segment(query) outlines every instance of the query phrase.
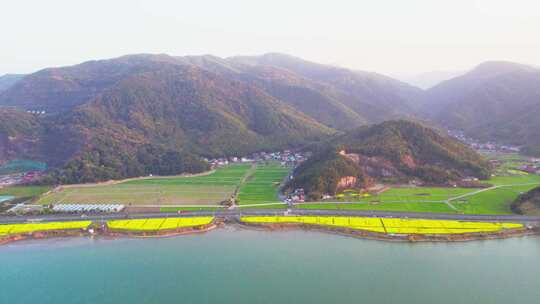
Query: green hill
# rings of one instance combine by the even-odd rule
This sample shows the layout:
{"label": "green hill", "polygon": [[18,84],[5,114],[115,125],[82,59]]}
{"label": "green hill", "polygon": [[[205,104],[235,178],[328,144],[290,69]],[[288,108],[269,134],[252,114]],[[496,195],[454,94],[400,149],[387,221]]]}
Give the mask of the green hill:
{"label": "green hill", "polygon": [[445,185],[469,176],[487,178],[490,172],[488,163],[479,155],[469,148],[454,140],[418,123],[402,120],[390,121],[368,127],[361,127],[333,138],[328,142],[319,146],[314,156],[300,166],[295,172],[293,181],[289,184],[289,188],[304,188],[312,198],[317,198],[326,193],[333,194],[340,188],[366,187],[376,182],[383,182],[404,183],[412,180],[435,185]]}

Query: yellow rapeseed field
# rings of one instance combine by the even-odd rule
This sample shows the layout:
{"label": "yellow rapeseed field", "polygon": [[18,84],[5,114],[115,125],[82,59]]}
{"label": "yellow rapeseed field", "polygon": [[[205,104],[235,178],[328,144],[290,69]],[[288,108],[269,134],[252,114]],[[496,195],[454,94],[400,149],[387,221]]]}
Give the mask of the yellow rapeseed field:
{"label": "yellow rapeseed field", "polygon": [[107,225],[110,229],[119,230],[142,231],[150,231],[173,230],[179,228],[200,226],[209,224],[213,221],[214,217],[190,217],[188,218],[167,218],[145,219],[121,220],[113,220],[108,222]]}
{"label": "yellow rapeseed field", "polygon": [[505,229],[511,229],[522,228],[523,224],[509,223],[483,222],[469,222],[446,220],[401,219],[362,217],[345,217],[323,216],[247,216],[240,219],[247,223],[298,223],[342,227],[391,234],[457,234],[487,232],[496,232]]}
{"label": "yellow rapeseed field", "polygon": [[0,236],[12,235],[43,231],[61,230],[80,229],[87,228],[91,223],[91,221],[76,221],[72,222],[61,222],[39,223],[11,224],[4,224],[0,225]]}

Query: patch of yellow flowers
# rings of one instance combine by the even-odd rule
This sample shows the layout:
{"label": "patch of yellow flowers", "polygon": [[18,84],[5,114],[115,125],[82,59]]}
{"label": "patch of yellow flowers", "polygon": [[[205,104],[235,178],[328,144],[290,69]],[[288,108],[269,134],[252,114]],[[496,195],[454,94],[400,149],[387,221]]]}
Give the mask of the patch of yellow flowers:
{"label": "patch of yellow flowers", "polygon": [[391,234],[461,234],[466,233],[497,232],[506,229],[524,228],[522,224],[512,223],[481,222],[468,222],[448,220],[399,219],[389,218],[355,217],[311,216],[247,216],[240,219],[247,223],[297,223],[339,227]]}
{"label": "patch of yellow flowers", "polygon": [[10,224],[0,224],[0,236],[3,236],[21,234],[44,231],[65,230],[80,229],[84,229],[88,227],[91,223],[91,221],[75,221],[71,222],[61,222],[39,223]]}
{"label": "patch of yellow flowers", "polygon": [[173,230],[178,228],[193,227],[205,225],[209,224],[213,221],[214,217],[188,217],[184,218],[166,218],[144,219],[122,220],[113,220],[108,222],[107,225],[110,229],[117,230],[144,231],[150,231]]}

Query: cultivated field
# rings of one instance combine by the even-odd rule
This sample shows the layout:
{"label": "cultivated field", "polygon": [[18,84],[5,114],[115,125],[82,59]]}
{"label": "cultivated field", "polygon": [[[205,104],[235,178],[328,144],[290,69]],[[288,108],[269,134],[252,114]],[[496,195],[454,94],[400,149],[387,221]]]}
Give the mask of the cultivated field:
{"label": "cultivated field", "polygon": [[195,227],[209,224],[213,221],[213,217],[190,217],[188,218],[165,218],[145,219],[123,220],[115,220],[107,222],[107,226],[111,229],[115,230],[138,231],[151,231],[174,230],[180,228]]}
{"label": "cultivated field", "polygon": [[291,168],[282,166],[278,164],[269,164],[265,165],[258,165],[252,175],[249,176],[246,181],[241,187],[237,198],[240,205],[258,204],[279,203],[278,194],[280,184],[287,175]]}
{"label": "cultivated field", "polygon": [[468,214],[511,214],[510,204],[516,199],[518,195],[540,185],[540,176],[532,175],[515,174],[515,175],[496,176],[485,182],[495,187],[483,189],[459,188],[441,188],[425,187],[403,188],[392,188],[379,195],[366,197],[346,194],[339,201],[353,203],[317,203],[299,204],[297,208],[311,209],[369,210],[406,212],[426,212]]}
{"label": "cultivated field", "polygon": [[9,235],[20,234],[42,231],[66,230],[79,229],[83,229],[88,227],[91,223],[91,221],[76,221],[74,222],[62,222],[40,223],[14,224],[0,225],[0,237]]}
{"label": "cultivated field", "polygon": [[307,216],[247,216],[240,219],[247,223],[296,223],[339,227],[391,234],[457,234],[487,232],[497,232],[506,229],[524,228],[522,224],[485,222],[468,222],[445,220],[396,219],[357,217]]}
{"label": "cultivated field", "polygon": [[42,204],[65,203],[78,203],[82,204],[91,203],[97,204],[102,203],[106,204],[115,203],[129,205],[216,205],[220,202],[229,199],[243,179],[251,165],[233,165],[217,169],[214,173],[208,175],[188,177],[153,178],[133,180],[118,184],[74,187],[66,187],[60,191],[49,194],[41,198],[38,203]]}

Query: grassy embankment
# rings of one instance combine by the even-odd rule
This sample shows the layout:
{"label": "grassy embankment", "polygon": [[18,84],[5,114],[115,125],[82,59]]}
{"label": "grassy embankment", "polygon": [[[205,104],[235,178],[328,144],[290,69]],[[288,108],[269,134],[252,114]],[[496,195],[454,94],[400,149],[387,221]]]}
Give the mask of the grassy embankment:
{"label": "grassy embankment", "polygon": [[338,227],[389,234],[457,234],[472,233],[499,232],[506,229],[514,229],[523,228],[523,224],[509,223],[481,222],[468,222],[445,220],[398,219],[355,217],[333,217],[311,216],[248,216],[240,218],[243,222],[250,223],[272,224],[287,223],[291,223]]}

